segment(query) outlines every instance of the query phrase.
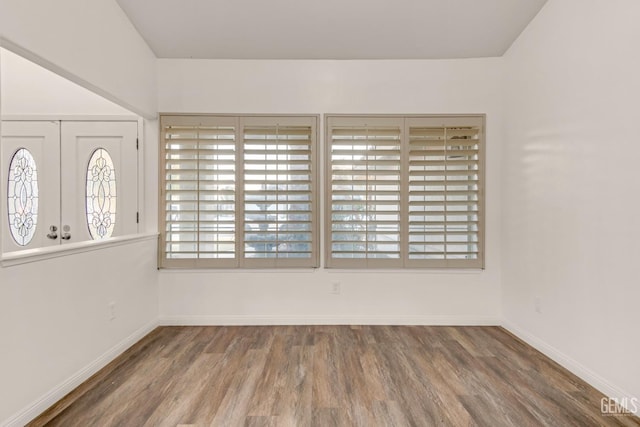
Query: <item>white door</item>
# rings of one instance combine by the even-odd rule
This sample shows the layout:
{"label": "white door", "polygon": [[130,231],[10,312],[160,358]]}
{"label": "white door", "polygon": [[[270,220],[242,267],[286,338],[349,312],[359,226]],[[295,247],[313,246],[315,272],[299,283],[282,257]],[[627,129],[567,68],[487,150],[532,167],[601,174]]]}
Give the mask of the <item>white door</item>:
{"label": "white door", "polygon": [[63,166],[61,172],[61,207],[62,217],[61,238],[63,243],[102,239],[114,236],[137,233],[137,196],[138,188],[137,165],[137,122],[84,122],[63,121],[61,125],[61,153]]}
{"label": "white door", "polygon": [[3,121],[1,126],[2,134],[1,142],[2,156],[2,164],[0,168],[2,175],[2,248],[4,252],[43,247],[59,244],[60,205],[60,126],[58,121]]}

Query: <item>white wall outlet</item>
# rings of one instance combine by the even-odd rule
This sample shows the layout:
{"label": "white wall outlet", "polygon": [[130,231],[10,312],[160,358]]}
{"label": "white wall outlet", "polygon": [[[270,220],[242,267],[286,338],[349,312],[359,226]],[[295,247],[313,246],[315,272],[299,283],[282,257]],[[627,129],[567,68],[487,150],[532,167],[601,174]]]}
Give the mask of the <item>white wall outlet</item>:
{"label": "white wall outlet", "polygon": [[535,297],[534,302],[534,308],[536,313],[541,314],[542,312],[542,302],[540,297]]}
{"label": "white wall outlet", "polygon": [[339,282],[332,282],[331,287],[331,294],[338,295],[341,293],[341,283]]}
{"label": "white wall outlet", "polygon": [[109,316],[109,320],[112,321],[116,319],[116,317],[117,311],[116,313],[117,306],[115,301],[112,301],[108,303]]}

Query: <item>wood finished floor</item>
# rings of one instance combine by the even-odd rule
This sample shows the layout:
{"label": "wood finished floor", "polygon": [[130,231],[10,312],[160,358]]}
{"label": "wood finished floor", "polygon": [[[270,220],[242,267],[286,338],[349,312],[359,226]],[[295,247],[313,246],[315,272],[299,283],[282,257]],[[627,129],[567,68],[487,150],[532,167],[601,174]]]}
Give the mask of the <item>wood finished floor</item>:
{"label": "wood finished floor", "polygon": [[639,418],[601,415],[600,404],[601,394],[581,380],[499,327],[348,326],[267,326],[263,327],[164,327],[158,328],[29,425],[38,426],[344,426],[563,426],[640,425]]}

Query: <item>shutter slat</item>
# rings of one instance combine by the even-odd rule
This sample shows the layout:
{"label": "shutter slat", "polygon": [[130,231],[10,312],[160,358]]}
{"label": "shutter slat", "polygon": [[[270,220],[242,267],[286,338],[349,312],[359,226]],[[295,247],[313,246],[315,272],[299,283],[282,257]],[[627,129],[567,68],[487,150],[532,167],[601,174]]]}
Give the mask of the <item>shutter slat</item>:
{"label": "shutter slat", "polygon": [[331,222],[328,232],[329,266],[442,266],[449,262],[456,266],[477,266],[480,244],[482,169],[482,121],[477,117],[460,116],[404,117],[328,116],[327,121],[329,191],[328,218]]}
{"label": "shutter slat", "polygon": [[[480,207],[479,203],[480,197],[478,188],[480,173],[479,128],[419,128],[409,127],[409,216],[408,220],[409,258],[476,259],[478,255],[477,247],[479,238],[477,217]],[[467,221],[459,220],[459,216],[472,216]],[[460,251],[460,245],[468,245],[467,251]],[[455,239],[466,238],[469,242],[459,242]],[[452,217],[458,218],[455,222]]]}
{"label": "shutter slat", "polygon": [[[479,181],[480,173],[479,128],[431,128],[409,127],[409,171],[408,206],[409,210],[408,227],[409,249],[408,253],[409,259],[477,259],[478,254],[477,247],[479,238],[477,217],[480,207]],[[467,221],[460,221],[459,216],[472,216]],[[467,250],[461,252],[461,246],[465,246]],[[454,221],[448,219],[453,216],[458,219]],[[460,243],[461,238],[469,241]]]}
{"label": "shutter slat", "polygon": [[285,127],[276,126],[245,127],[243,138],[245,159],[244,164],[244,240],[245,250],[243,255],[246,262],[254,262],[262,264],[268,260],[274,260],[292,258],[311,259],[313,250],[312,240],[313,232],[310,220],[313,216],[314,203],[312,189],[312,174],[311,127]]}
{"label": "shutter slat", "polygon": [[[399,254],[401,155],[400,127],[385,127],[375,126],[376,119],[372,119],[369,126],[362,126],[335,128],[330,129],[331,146],[329,163],[330,177],[330,217],[331,223],[330,244],[331,258],[343,258],[347,256],[364,260],[384,257],[397,258]],[[376,239],[388,239],[388,243]]]}
{"label": "shutter slat", "polygon": [[[221,126],[164,126],[163,133],[165,141],[164,146],[165,190],[164,189],[166,242],[165,255],[166,259],[199,258],[229,259],[234,257],[234,251],[228,249],[235,246],[235,170],[237,150],[235,148],[235,127]],[[214,200],[222,196],[225,200]]]}
{"label": "shutter slat", "polygon": [[434,149],[424,150],[410,149],[410,156],[423,157],[433,157],[456,156],[471,156],[478,155],[478,150],[451,150]]}
{"label": "shutter slat", "polygon": [[282,149],[277,153],[273,152],[276,150],[270,151],[263,149],[252,149],[248,148],[244,150],[245,156],[262,156],[268,153],[273,155],[278,154],[286,154],[292,156],[300,156],[302,155],[307,156],[311,156],[311,151],[307,149],[302,150],[300,149],[288,149],[286,150]]}

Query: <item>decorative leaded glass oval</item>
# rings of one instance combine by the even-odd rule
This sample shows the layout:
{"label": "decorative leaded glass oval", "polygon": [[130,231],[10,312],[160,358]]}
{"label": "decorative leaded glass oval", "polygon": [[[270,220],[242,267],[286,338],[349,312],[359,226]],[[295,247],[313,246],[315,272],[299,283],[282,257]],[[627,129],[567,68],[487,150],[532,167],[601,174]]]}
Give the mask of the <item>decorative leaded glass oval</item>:
{"label": "decorative leaded glass oval", "polygon": [[8,200],[8,216],[11,235],[17,244],[21,246],[26,246],[33,239],[37,225],[38,213],[38,182],[36,162],[30,151],[25,148],[20,148],[15,152],[9,165],[8,188],[7,196]]}
{"label": "decorative leaded glass oval", "polygon": [[112,159],[108,152],[102,148],[98,148],[93,153],[88,164],[86,182],[86,209],[87,221],[90,234],[93,239],[101,239],[110,237],[114,231],[116,215],[117,198],[116,181],[115,171]]}

